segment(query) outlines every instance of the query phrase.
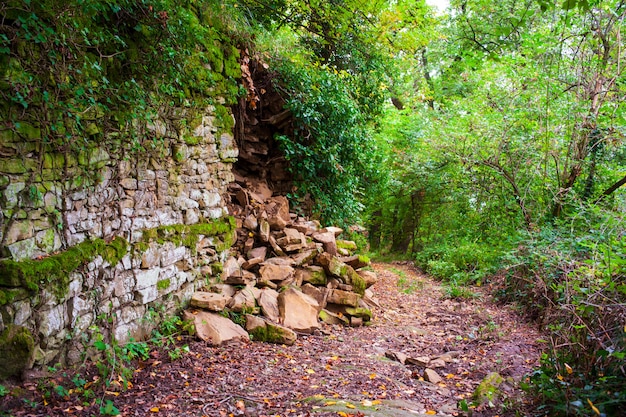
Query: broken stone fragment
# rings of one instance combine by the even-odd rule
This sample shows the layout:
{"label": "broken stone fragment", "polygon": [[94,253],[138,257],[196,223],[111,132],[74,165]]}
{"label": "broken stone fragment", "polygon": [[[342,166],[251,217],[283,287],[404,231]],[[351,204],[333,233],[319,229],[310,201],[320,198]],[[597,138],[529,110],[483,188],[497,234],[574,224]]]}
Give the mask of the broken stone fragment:
{"label": "broken stone fragment", "polygon": [[311,261],[316,257],[318,253],[317,249],[307,249],[309,250],[304,250],[291,256],[295,265],[301,266]]}
{"label": "broken stone fragment", "polygon": [[360,296],[353,292],[344,291],[339,289],[330,290],[327,298],[327,302],[346,306],[357,307],[359,302]]}
{"label": "broken stone fragment", "polygon": [[214,284],[209,288],[210,292],[221,294],[230,298],[231,297],[237,292],[237,290],[234,286],[227,284]]}
{"label": "broken stone fragment", "polygon": [[231,341],[249,341],[249,334],[241,327],[234,323],[230,320],[216,313],[193,310],[185,310],[183,314],[184,320],[192,322],[194,326],[196,335],[202,340],[207,342],[213,345],[218,346]]}
{"label": "broken stone fragment", "polygon": [[253,310],[256,306],[256,300],[254,292],[250,288],[246,287],[234,295],[231,299],[227,306],[233,311],[238,312],[248,312]]}
{"label": "broken stone fragment", "polygon": [[354,291],[360,295],[363,295],[365,290],[365,282],[361,276],[350,266],[342,262],[337,258],[327,253],[322,253],[317,258],[318,263],[323,266],[327,273],[340,279],[344,283],[353,286]]}
{"label": "broken stone fragment", "polygon": [[337,247],[340,248],[347,250],[349,252],[353,252],[357,250],[357,246],[355,242],[354,241],[344,240],[339,240],[339,239],[335,242],[337,242]]}
{"label": "broken stone fragment", "polygon": [[257,219],[254,215],[250,214],[245,219],[242,226],[252,232],[256,232],[258,228],[258,223]]}
{"label": "broken stone fragment", "polygon": [[446,364],[444,360],[440,359],[434,359],[430,361],[428,365],[431,368],[442,368],[446,366]]}
{"label": "broken stone fragment", "polygon": [[284,256],[279,256],[281,257],[275,257],[269,258],[263,263],[265,264],[282,265],[293,266],[294,262],[292,258]]}
{"label": "broken stone fragment", "polygon": [[268,321],[260,317],[250,315],[246,315],[246,329],[255,341],[256,340],[271,343],[290,345],[294,344],[297,338],[297,336],[295,332],[287,328]]}
{"label": "broken stone fragment", "polygon": [[488,402],[492,402],[499,396],[500,392],[500,385],[504,382],[504,378],[500,374],[496,372],[491,372],[484,378],[474,391],[473,396],[474,401],[479,405]]}
{"label": "broken stone fragment", "polygon": [[408,364],[415,365],[423,367],[427,367],[430,362],[430,358],[428,357],[410,357],[406,359],[406,363]]}
{"label": "broken stone fragment", "polygon": [[242,268],[249,270],[253,267],[265,261],[267,253],[267,247],[257,247],[247,251],[247,255],[248,259],[242,264]]}
{"label": "broken stone fragment", "polygon": [[301,288],[302,292],[312,297],[318,302],[320,311],[326,306],[326,301],[328,294],[328,290],[325,288],[318,288],[306,282]]}
{"label": "broken stone fragment", "polygon": [[227,258],[223,265],[221,276],[222,281],[224,281],[231,275],[237,271],[239,271],[241,268],[240,264],[238,263],[237,259],[231,256],[231,257]]}
{"label": "broken stone fragment", "polygon": [[317,231],[320,227],[319,222],[315,221],[309,221],[299,218],[296,222],[292,224],[292,227],[308,236]]}
{"label": "broken stone fragment", "polygon": [[286,197],[282,196],[270,198],[264,207],[267,214],[270,228],[274,230],[282,230],[290,223],[291,219],[289,211],[289,203]]}
{"label": "broken stone fragment", "polygon": [[276,240],[278,244],[283,247],[287,245],[298,244],[304,243],[306,246],[306,239],[302,233],[295,229],[291,228],[285,228],[283,231],[284,235]]}
{"label": "broken stone fragment", "polygon": [[365,321],[371,321],[372,317],[372,311],[368,309],[359,307],[355,308],[351,307],[346,307],[345,310],[347,315],[349,315],[353,317],[357,317],[361,318]]}
{"label": "broken stone fragment", "polygon": [[265,219],[261,219],[259,222],[259,239],[263,242],[268,242],[270,237],[270,226],[269,222]]}
{"label": "broken stone fragment", "polygon": [[363,268],[369,265],[370,265],[369,259],[367,257],[360,255],[354,255],[352,256],[340,257],[339,260],[344,263],[345,263],[350,266],[354,269],[357,270],[361,268]]}
{"label": "broken stone fragment", "polygon": [[333,325],[337,324],[342,325],[349,325],[349,319],[345,316],[335,313],[325,309],[322,309],[319,314],[319,319],[327,324]]}
{"label": "broken stone fragment", "polygon": [[279,293],[272,289],[266,288],[261,291],[258,301],[259,306],[263,315],[267,318],[273,322],[278,323],[280,319],[280,315],[278,307],[278,299]]}
{"label": "broken stone fragment", "polygon": [[285,252],[283,250],[278,244],[274,236],[270,235],[269,238],[269,242],[274,252],[277,256],[286,256]]}
{"label": "broken stone fragment", "polygon": [[364,302],[370,307],[376,307],[381,308],[381,307],[378,301],[374,296],[372,291],[370,289],[366,289],[363,297],[362,300]]}
{"label": "broken stone fragment", "polygon": [[195,292],[192,296],[190,302],[190,306],[211,311],[222,311],[225,307],[232,297],[222,294],[206,292]]}
{"label": "broken stone fragment", "polygon": [[387,351],[384,356],[394,361],[396,361],[402,364],[405,364],[408,357],[407,355],[401,352]]}
{"label": "broken stone fragment", "polygon": [[247,252],[251,250],[254,246],[255,240],[251,237],[247,239],[244,245],[244,252]]}
{"label": "broken stone fragment", "polygon": [[319,266],[304,266],[306,267],[296,269],[297,279],[302,281],[304,283],[308,283],[319,286],[327,284],[327,277],[325,272],[323,268]]}
{"label": "broken stone fragment", "polygon": [[427,367],[424,371],[424,379],[434,384],[436,384],[442,381],[442,379],[437,372]]}
{"label": "broken stone fragment", "polygon": [[280,314],[280,318],[283,325],[298,332],[311,333],[315,329],[319,327],[318,316],[319,306],[316,300],[300,291],[294,288],[289,288],[279,294],[278,301],[278,305]]}
{"label": "broken stone fragment", "polygon": [[366,288],[368,288],[375,284],[378,280],[378,277],[376,273],[372,271],[364,270],[358,270],[357,272],[361,277],[364,280]]}
{"label": "broken stone fragment", "polygon": [[293,277],[294,273],[294,268],[288,265],[281,265],[277,264],[265,263],[260,267],[259,272],[262,281],[281,282]]}
{"label": "broken stone fragment", "polygon": [[353,327],[359,327],[363,325],[363,319],[359,317],[350,316],[350,326]]}
{"label": "broken stone fragment", "polygon": [[225,278],[223,279],[224,283],[232,285],[251,285],[256,282],[256,275],[249,271],[242,269],[238,269],[240,270],[235,271]]}
{"label": "broken stone fragment", "polygon": [[333,256],[337,254],[337,246],[335,236],[332,232],[316,232],[311,235],[314,241],[322,243],[324,251]]}
{"label": "broken stone fragment", "polygon": [[329,232],[333,233],[335,237],[337,237],[343,233],[343,229],[342,229],[338,227],[330,226],[322,229],[321,232]]}

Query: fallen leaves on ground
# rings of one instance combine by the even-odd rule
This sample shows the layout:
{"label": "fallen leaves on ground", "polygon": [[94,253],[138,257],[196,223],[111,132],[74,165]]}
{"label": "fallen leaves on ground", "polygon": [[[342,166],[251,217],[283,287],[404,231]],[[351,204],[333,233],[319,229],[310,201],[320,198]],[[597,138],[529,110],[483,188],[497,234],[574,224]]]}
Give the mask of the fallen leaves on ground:
{"label": "fallen leaves on ground", "polygon": [[[0,408],[15,417],[32,416],[89,416],[116,410],[123,416],[186,416],[305,417],[368,416],[367,411],[387,407],[430,415],[454,416],[463,414],[456,407],[460,400],[471,401],[473,391],[489,372],[498,372],[505,380],[502,390],[511,415],[519,412],[524,416],[526,405],[516,383],[531,371],[540,355],[540,335],[508,306],[497,305],[489,300],[488,285],[475,290],[483,293],[482,298],[467,300],[444,300],[439,284],[421,274],[409,263],[373,265],[380,278],[373,290],[382,308],[376,308],[372,325],[358,328],[342,327],[324,327],[313,335],[302,335],[292,347],[252,342],[214,348],[198,341],[183,340],[179,343],[189,345],[189,353],[173,362],[165,349],[152,351],[148,360],[134,364],[137,370],[128,389],[101,387],[93,398],[85,398],[76,392],[60,396],[45,387],[51,385],[37,381],[28,381],[7,386],[9,394],[0,398]],[[400,352],[412,358],[434,358],[449,352],[454,352],[438,363],[436,370],[443,380],[435,384],[423,380],[423,366],[403,365],[384,357],[387,351]],[[496,403],[494,407],[475,407],[472,416],[507,416]],[[410,293],[398,291],[399,274],[406,280],[418,283]],[[92,366],[81,370],[86,381],[97,381],[97,370]],[[73,372],[66,372],[57,383],[70,389]]]}

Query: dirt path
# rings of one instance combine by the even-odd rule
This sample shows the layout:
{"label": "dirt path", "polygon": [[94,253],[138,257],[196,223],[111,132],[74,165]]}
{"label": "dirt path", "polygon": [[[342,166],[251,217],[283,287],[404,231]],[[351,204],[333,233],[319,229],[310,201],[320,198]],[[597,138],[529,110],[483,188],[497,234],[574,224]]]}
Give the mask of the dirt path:
{"label": "dirt path", "polygon": [[[539,334],[519,318],[510,307],[493,305],[487,297],[458,301],[443,298],[440,286],[407,264],[373,264],[380,280],[373,288],[379,303],[371,326],[358,328],[324,327],[317,334],[300,337],[296,345],[289,347],[257,343],[217,348],[194,341],[187,341],[191,353],[176,361],[170,361],[166,352],[152,352],[150,360],[139,364],[131,389],[125,392],[104,394],[124,416],[280,416],[375,416],[465,415],[456,405],[464,399],[470,404],[473,391],[489,372],[498,372],[504,379],[492,407],[487,403],[473,410],[474,416],[530,415],[515,384],[535,365],[539,355]],[[44,406],[34,382],[21,387],[27,403],[8,396],[0,400],[0,406],[15,407],[8,415],[16,416],[98,415],[99,406],[74,400],[49,399]],[[449,352],[442,360],[429,363],[442,379],[434,384],[423,379],[423,366],[388,359],[394,355],[427,360]]]}

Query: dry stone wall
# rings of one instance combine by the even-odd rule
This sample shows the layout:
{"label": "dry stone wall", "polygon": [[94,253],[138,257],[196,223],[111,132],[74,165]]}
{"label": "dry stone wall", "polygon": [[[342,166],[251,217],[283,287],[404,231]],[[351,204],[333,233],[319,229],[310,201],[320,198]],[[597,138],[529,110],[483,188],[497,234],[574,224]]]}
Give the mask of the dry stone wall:
{"label": "dry stone wall", "polygon": [[[188,118],[184,111],[173,111],[171,118],[164,116],[147,127],[154,141],[143,144],[143,150],[131,150],[128,138],[114,138],[76,153],[42,151],[41,136],[36,127],[24,126],[19,135],[0,132],[0,238],[2,254],[0,265],[0,357],[16,346],[28,352],[26,366],[79,361],[92,332],[99,332],[120,342],[140,337],[157,322],[149,317],[153,311],[170,311],[181,304],[218,269],[235,237],[234,220],[229,217],[223,197],[227,185],[233,180],[232,165],[238,154],[232,135],[217,131],[213,108]],[[14,334],[22,335],[9,350],[1,345]]]}

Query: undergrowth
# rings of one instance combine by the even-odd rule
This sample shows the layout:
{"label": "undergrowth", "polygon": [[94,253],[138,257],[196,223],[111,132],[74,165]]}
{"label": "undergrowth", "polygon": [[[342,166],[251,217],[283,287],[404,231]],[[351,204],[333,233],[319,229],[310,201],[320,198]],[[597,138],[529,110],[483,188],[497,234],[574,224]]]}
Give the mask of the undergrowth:
{"label": "undergrowth", "polygon": [[[102,333],[98,327],[91,328],[91,340],[85,341],[85,360],[82,365],[75,369],[62,369],[60,363],[45,370],[50,376],[40,378],[37,382],[36,391],[26,394],[17,388],[12,390],[0,385],[0,401],[4,400],[3,405],[8,399],[15,409],[18,402],[21,408],[35,412],[49,406],[54,407],[70,401],[81,409],[91,412],[91,415],[119,415],[120,411],[115,405],[114,397],[120,392],[130,389],[141,362],[154,358],[160,358],[165,351],[170,360],[175,361],[190,352],[188,345],[184,343],[184,334],[192,333],[189,324],[176,315],[163,317],[163,311],[151,310],[145,319],[153,323],[158,316],[160,323],[152,332],[146,341],[138,341],[131,338],[129,342],[122,344]],[[10,415],[1,413],[0,416]]]}
{"label": "undergrowth", "polygon": [[530,377],[526,388],[536,395],[540,404],[539,409],[552,415],[618,415],[626,403],[626,273],[626,243],[623,219],[594,210],[569,221],[528,234],[509,255],[505,289],[501,295],[502,300],[518,302],[529,316],[538,321],[549,334],[549,347],[541,358],[541,365]]}

